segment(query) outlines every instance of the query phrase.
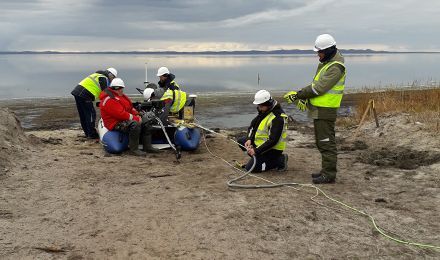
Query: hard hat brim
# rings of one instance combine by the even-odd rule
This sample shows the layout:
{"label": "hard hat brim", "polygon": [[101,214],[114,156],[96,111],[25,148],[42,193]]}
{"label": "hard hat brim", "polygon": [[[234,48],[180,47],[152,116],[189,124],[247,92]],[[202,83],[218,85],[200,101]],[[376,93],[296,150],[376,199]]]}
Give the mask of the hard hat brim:
{"label": "hard hat brim", "polygon": [[318,49],[316,46],[312,49],[316,52],[321,51],[332,47],[337,45],[335,44],[331,44],[333,45],[330,45],[324,48]]}

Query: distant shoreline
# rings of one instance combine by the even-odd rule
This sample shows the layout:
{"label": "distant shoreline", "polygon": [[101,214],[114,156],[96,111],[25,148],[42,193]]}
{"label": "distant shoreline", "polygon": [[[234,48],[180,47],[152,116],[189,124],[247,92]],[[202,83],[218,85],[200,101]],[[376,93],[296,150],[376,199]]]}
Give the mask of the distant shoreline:
{"label": "distant shoreline", "polygon": [[[153,55],[281,55],[304,54],[304,55],[311,54],[315,54],[315,52],[311,50],[304,50],[294,49],[292,50],[281,50],[263,51],[259,50],[237,51],[211,51],[189,52],[167,51],[77,51],[9,51],[0,51],[0,55],[17,54],[137,54],[146,55],[144,54]],[[379,51],[368,49],[339,49],[345,54],[436,54],[440,53],[439,51],[400,51],[402,52],[394,51]]]}

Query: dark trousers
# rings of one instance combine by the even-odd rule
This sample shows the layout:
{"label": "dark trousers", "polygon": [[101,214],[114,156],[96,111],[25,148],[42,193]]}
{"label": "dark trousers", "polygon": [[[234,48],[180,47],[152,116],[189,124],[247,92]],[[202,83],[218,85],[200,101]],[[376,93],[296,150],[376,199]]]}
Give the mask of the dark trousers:
{"label": "dark trousers", "polygon": [[337,168],[337,151],[335,137],[335,120],[319,119],[314,119],[314,124],[315,140],[317,147],[321,154],[322,162],[322,166],[321,173],[331,178],[336,178]]}
{"label": "dark trousers", "polygon": [[[282,151],[273,149],[271,149],[262,154],[258,155],[255,156],[256,160],[256,164],[252,172],[262,172],[281,167],[284,163],[284,158],[282,155]],[[248,162],[245,167],[246,171],[250,170],[254,162],[253,156]],[[237,140],[237,142],[244,146],[244,144],[246,141],[246,137],[242,137]],[[247,151],[241,145],[240,147],[243,151]]]}
{"label": "dark trousers", "polygon": [[99,136],[96,130],[95,126],[96,116],[96,112],[94,106],[93,101],[89,100],[76,96],[74,96],[76,104],[80,119],[81,126],[87,138],[98,138]]}
{"label": "dark trousers", "polygon": [[124,133],[128,133],[129,137],[129,150],[134,151],[138,150],[139,142],[141,131],[141,123],[138,122],[133,120],[125,120],[127,121],[122,121],[117,123],[114,128],[113,130],[119,131]]}

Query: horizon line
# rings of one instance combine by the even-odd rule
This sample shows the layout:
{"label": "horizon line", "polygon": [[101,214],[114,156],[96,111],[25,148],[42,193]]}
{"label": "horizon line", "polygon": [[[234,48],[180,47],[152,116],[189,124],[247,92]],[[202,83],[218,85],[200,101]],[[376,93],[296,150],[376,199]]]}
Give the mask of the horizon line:
{"label": "horizon line", "polygon": [[[277,49],[275,50],[230,50],[208,51],[209,50],[201,51],[174,51],[168,50],[156,51],[134,50],[124,51],[116,50],[94,51],[69,51],[47,50],[42,50],[38,51],[34,50],[8,51],[1,51],[0,49],[0,54],[67,54],[119,54],[129,53],[148,54],[235,54],[290,54],[288,53],[297,54],[312,54],[317,53],[313,50],[301,49]],[[351,53],[440,53],[440,51],[393,51],[366,49],[345,49],[341,48],[340,50],[344,52]]]}

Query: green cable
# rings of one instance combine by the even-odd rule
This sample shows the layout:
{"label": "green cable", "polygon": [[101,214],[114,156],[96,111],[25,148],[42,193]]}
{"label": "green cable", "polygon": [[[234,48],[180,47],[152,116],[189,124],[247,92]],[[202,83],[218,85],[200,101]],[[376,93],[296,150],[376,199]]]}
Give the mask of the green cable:
{"label": "green cable", "polygon": [[[395,242],[402,244],[410,245],[425,248],[429,248],[433,249],[440,250],[440,246],[418,243],[399,239],[389,235],[384,232],[376,223],[374,217],[354,207],[333,198],[328,195],[321,189],[312,184],[289,183],[277,184],[271,181],[258,176],[253,175],[248,172],[248,173],[233,180],[233,181],[242,179],[248,175],[252,177],[260,179],[264,181],[272,184],[272,186],[259,185],[255,185],[253,188],[271,188],[280,186],[284,186],[288,187],[293,188],[292,185],[314,188],[317,192],[317,194],[311,198],[312,200],[321,193],[325,197],[331,201],[358,213],[369,218],[372,223],[375,230],[379,232],[383,236],[388,239]],[[225,160],[219,156],[212,153],[208,147],[205,138],[205,145],[211,155],[220,159],[233,168],[238,171],[242,172],[241,170],[236,168]],[[196,125],[199,127],[210,132],[226,138],[233,141],[226,136],[219,133],[217,133],[209,129]],[[245,186],[241,187],[237,184],[236,188],[252,188],[251,186]]]}
{"label": "green cable", "polygon": [[440,246],[418,243],[399,239],[391,236],[387,234],[381,229],[379,227],[376,223],[374,217],[364,212],[346,204],[333,198],[329,196],[321,189],[313,185],[307,184],[301,184],[301,186],[305,186],[312,187],[319,191],[320,192],[328,199],[354,211],[369,218],[373,225],[376,230],[383,236],[389,239],[398,243],[416,246],[420,247],[429,248],[440,250]]}

